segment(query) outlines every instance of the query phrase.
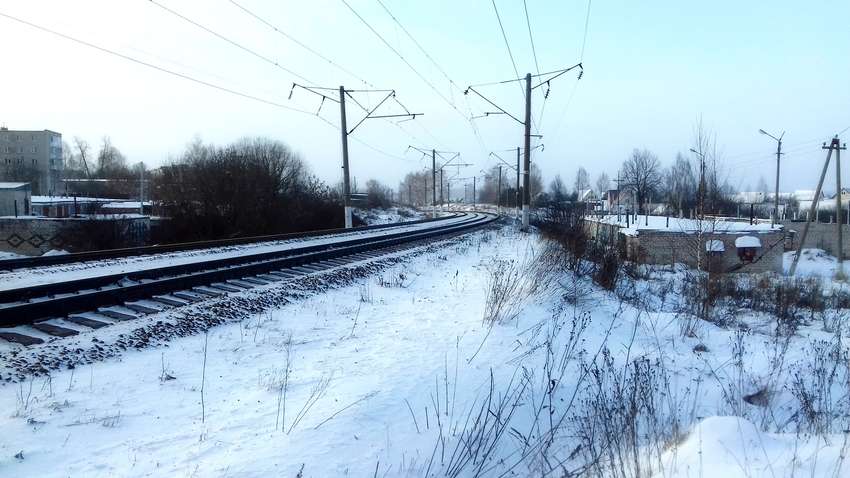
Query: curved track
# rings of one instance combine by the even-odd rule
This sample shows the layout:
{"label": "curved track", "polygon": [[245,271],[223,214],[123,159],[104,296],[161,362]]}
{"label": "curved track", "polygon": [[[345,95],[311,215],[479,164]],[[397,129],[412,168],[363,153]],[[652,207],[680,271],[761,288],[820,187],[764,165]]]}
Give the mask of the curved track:
{"label": "curved track", "polygon": [[[457,215],[447,219],[426,222],[415,221],[419,226],[413,227],[408,223],[366,234],[340,236],[332,239],[270,251],[245,252],[225,257],[200,258],[192,262],[113,273],[95,268],[87,270],[86,278],[67,278],[21,287],[0,290],[0,328],[27,325],[47,334],[58,336],[75,335],[79,331],[51,323],[50,319],[60,318],[88,328],[97,328],[109,324],[84,313],[95,312],[114,321],[129,320],[145,314],[158,312],[167,307],[185,305],[206,297],[226,294],[342,265],[348,262],[378,257],[382,254],[434,239],[462,234],[492,223],[498,218],[488,214],[473,213]],[[27,336],[16,330],[0,330],[0,337],[24,344],[41,343],[41,339]]]}

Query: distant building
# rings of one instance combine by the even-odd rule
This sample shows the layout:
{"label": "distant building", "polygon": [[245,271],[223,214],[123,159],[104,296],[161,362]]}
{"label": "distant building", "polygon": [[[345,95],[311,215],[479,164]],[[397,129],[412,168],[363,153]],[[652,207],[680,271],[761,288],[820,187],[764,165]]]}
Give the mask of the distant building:
{"label": "distant building", "polygon": [[738,192],[731,197],[732,201],[738,204],[761,204],[767,201],[767,194],[763,192]]}
{"label": "distant building", "polygon": [[620,254],[627,259],[642,264],[673,265],[678,263],[719,272],[782,272],[782,263],[786,240],[784,226],[771,226],[768,222],[752,224],[746,221],[715,219],[698,220],[670,218],[662,216],[638,216],[636,221],[626,216],[608,215],[600,217],[589,216],[585,217],[584,227],[590,239],[616,246]]}
{"label": "distant building", "polygon": [[0,182],[0,216],[30,216],[31,192],[30,183]]}
{"label": "distant building", "polygon": [[0,181],[19,182],[29,182],[32,186],[32,193],[40,195],[52,195],[58,192],[64,167],[62,149],[62,138],[60,133],[47,130],[37,131],[11,130],[5,127],[0,127]]}

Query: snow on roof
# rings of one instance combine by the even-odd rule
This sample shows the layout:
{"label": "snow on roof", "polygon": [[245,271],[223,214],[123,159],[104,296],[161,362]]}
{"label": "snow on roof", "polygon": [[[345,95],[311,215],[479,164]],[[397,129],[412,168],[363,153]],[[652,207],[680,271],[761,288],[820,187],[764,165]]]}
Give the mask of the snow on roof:
{"label": "snow on roof", "polygon": [[640,231],[657,231],[692,234],[700,232],[704,233],[723,234],[764,233],[783,230],[781,225],[772,226],[768,223],[761,223],[751,224],[747,221],[736,221],[731,219],[717,218],[708,218],[702,221],[690,219],[660,216],[651,216],[638,215],[637,221],[629,221],[628,226],[625,213],[619,216],[619,222],[616,214],[601,216],[586,216],[586,220],[618,226],[623,234],[633,236],[638,235]]}
{"label": "snow on roof", "polygon": [[705,242],[706,252],[724,252],[725,248],[724,243],[720,240],[710,240]]}
{"label": "snow on roof", "polygon": [[[108,209],[122,209],[133,208],[137,209],[141,206],[139,201],[123,201],[121,202],[111,202],[103,205],[102,207]],[[148,201],[144,201],[144,206],[150,206],[152,202]]]}
{"label": "snow on roof", "polygon": [[0,182],[0,189],[18,189],[29,185],[29,183],[23,182]]}
{"label": "snow on roof", "polygon": [[72,196],[52,196],[32,195],[31,200],[32,204],[59,204],[69,202],[73,203],[76,199],[77,202],[115,202],[122,201],[119,199],[95,198],[80,196],[76,197]]}
{"label": "snow on roof", "polygon": [[743,236],[735,239],[735,246],[738,248],[761,248],[761,241],[757,237],[751,236]]}

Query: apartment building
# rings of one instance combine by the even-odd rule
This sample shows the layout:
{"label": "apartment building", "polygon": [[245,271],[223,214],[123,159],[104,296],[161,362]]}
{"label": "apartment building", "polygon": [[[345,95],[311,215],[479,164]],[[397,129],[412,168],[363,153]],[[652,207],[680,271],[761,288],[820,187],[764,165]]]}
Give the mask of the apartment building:
{"label": "apartment building", "polygon": [[48,130],[37,131],[11,130],[5,127],[0,127],[0,181],[17,182],[31,182],[33,195],[53,195],[59,193],[63,168],[62,140],[60,133]]}

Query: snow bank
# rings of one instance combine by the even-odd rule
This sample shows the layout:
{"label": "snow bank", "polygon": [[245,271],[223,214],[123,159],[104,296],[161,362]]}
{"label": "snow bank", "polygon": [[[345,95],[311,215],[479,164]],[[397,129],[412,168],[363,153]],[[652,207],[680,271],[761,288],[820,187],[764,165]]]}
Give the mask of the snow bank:
{"label": "snow bank", "polygon": [[683,443],[665,454],[667,465],[662,472],[654,475],[659,478],[714,476],[726,478],[779,477],[789,476],[826,477],[844,476],[836,466],[844,460],[840,460],[844,439],[840,435],[828,437],[828,442],[823,438],[800,436],[792,434],[778,434],[761,432],[752,422],[738,417],[718,416],[704,419],[694,426]]}

